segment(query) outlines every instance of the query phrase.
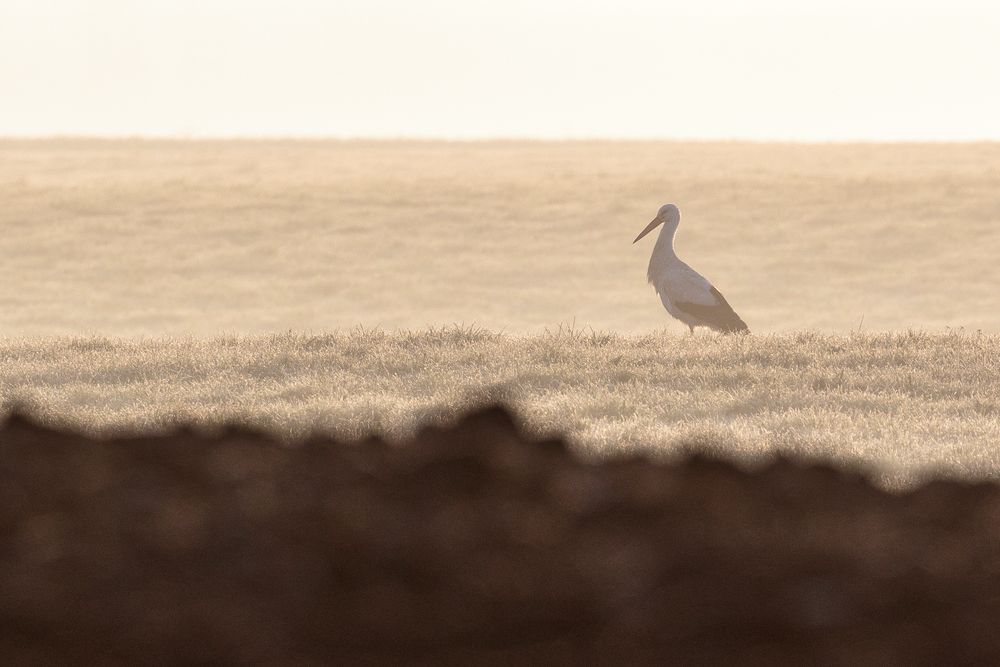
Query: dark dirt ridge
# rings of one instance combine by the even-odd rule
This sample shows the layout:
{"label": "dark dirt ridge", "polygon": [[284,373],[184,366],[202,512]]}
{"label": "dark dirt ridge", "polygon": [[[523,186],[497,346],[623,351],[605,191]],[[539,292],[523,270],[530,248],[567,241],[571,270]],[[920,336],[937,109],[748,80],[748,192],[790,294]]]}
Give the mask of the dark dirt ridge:
{"label": "dark dirt ridge", "polygon": [[503,408],[473,412],[448,429],[425,429],[413,441],[394,446],[375,440],[350,444],[317,437],[297,447],[281,446],[263,435],[233,427],[213,436],[184,431],[171,436],[96,440],[43,427],[15,414],[0,431],[0,664],[16,664],[683,664],[1000,664],[1000,488],[938,481],[906,495],[885,494],[857,475],[780,461],[755,474],[699,457],[674,466],[634,460],[592,465],[575,458],[561,442],[529,440]]}

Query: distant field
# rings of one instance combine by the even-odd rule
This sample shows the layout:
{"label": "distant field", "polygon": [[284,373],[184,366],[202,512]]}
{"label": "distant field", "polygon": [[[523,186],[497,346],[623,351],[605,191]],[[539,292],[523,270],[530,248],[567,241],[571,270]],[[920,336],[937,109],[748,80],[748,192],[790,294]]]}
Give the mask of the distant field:
{"label": "distant field", "polygon": [[568,432],[578,449],[586,455],[613,456],[638,450],[665,457],[689,446],[751,463],[777,451],[873,469],[883,483],[902,486],[932,473],[1000,481],[1000,337],[984,335],[921,333],[728,337],[661,333],[631,336],[567,330],[524,336],[453,328],[393,334],[369,329],[315,336],[294,334],[206,339],[121,339],[92,337],[0,340],[0,400],[22,401],[50,420],[96,431],[163,429],[180,420],[210,425],[241,419],[295,439],[314,429],[356,436],[377,431],[400,435],[422,420],[443,418],[475,402],[504,399],[519,409],[533,430]]}
{"label": "distant field", "polygon": [[846,145],[644,142],[307,142],[0,141],[0,335],[100,334],[115,335],[170,335],[332,330],[363,325],[395,329],[460,323],[516,333],[537,332],[560,323],[633,333],[681,327],[668,321],[644,276],[652,238],[632,247],[631,240],[664,201],[677,202],[683,213],[678,252],[715,282],[755,332],[947,329],[1000,331],[1000,144]]}

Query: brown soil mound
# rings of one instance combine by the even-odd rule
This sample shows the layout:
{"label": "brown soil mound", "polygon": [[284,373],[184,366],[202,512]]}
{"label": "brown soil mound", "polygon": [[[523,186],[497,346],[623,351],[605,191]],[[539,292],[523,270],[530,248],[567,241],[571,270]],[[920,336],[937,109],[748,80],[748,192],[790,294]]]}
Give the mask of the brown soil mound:
{"label": "brown soil mound", "polygon": [[450,429],[430,429],[398,447],[375,440],[350,444],[321,439],[286,448],[258,434],[233,428],[213,437],[184,432],[171,436],[101,441],[43,428],[15,415],[0,432],[0,664],[373,664],[653,663],[668,664],[998,664],[1000,653],[1000,489],[938,481],[908,495],[887,495],[855,475],[780,461],[755,475],[699,457],[671,467],[638,460],[589,466],[571,455],[560,442],[527,440],[501,408],[471,414]]}

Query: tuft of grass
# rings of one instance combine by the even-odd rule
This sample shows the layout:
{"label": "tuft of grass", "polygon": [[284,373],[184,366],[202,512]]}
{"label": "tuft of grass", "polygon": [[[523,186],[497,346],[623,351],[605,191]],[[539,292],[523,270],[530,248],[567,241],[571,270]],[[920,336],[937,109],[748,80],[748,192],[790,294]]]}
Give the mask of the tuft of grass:
{"label": "tuft of grass", "polygon": [[0,400],[26,405],[48,420],[98,433],[164,430],[183,420],[207,427],[238,420],[295,440],[317,430],[358,438],[373,432],[404,438],[423,420],[447,420],[476,403],[501,401],[514,406],[537,433],[566,433],[584,457],[611,457],[638,453],[666,459],[693,448],[754,465],[778,453],[864,468],[887,486],[905,486],[932,475],[1000,480],[1000,336],[951,332],[857,333],[839,336],[810,333],[742,337],[678,336],[663,331],[639,336],[564,327],[535,335],[512,335],[465,325],[393,332],[368,327],[323,334],[228,335],[212,339],[75,337],[0,339]]}

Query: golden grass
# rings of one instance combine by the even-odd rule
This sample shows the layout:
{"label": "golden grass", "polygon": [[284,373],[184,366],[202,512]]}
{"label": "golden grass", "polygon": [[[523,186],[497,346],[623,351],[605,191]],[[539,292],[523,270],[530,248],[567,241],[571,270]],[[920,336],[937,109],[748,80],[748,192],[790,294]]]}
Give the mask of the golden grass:
{"label": "golden grass", "polygon": [[368,328],[317,336],[293,334],[205,339],[130,339],[87,337],[7,339],[0,341],[0,385],[4,402],[25,401],[49,419],[98,431],[162,429],[179,420],[211,425],[241,419],[295,439],[314,429],[358,436],[374,430],[401,436],[421,420],[446,418],[474,402],[499,399],[513,403],[535,430],[567,432],[584,455],[609,456],[638,451],[666,457],[689,445],[750,463],[777,452],[873,469],[877,478],[890,486],[905,485],[933,473],[976,479],[1000,479],[1000,336],[914,333],[833,335],[809,334],[740,337],[619,334],[562,330],[528,337],[455,327],[394,334]]}
{"label": "golden grass", "polygon": [[560,323],[633,333],[680,326],[670,322],[644,277],[652,242],[629,243],[664,201],[676,201],[684,214],[678,242],[679,253],[716,283],[755,332],[824,331],[879,330],[967,328],[1000,332],[1000,144],[842,145],[652,142],[309,142],[0,141],[0,335],[81,334],[168,335],[330,330],[358,325],[413,328],[462,322],[515,333],[537,332]]}
{"label": "golden grass", "polygon": [[[25,399],[55,420],[98,429],[155,429],[182,418],[211,424],[239,417],[294,437],[313,427],[356,435],[374,428],[398,433],[425,417],[452,411],[484,397],[509,398],[539,430],[568,430],[582,452],[604,455],[643,448],[666,456],[687,442],[749,461],[776,451],[877,467],[885,483],[904,484],[938,469],[962,477],[1000,478],[997,371],[1000,357],[1000,144],[819,145],[669,142],[597,142],[77,141],[0,141],[0,392],[5,400]],[[715,282],[756,334],[752,338],[682,337],[644,279],[652,241],[630,242],[665,200],[683,209],[678,252]]]}

